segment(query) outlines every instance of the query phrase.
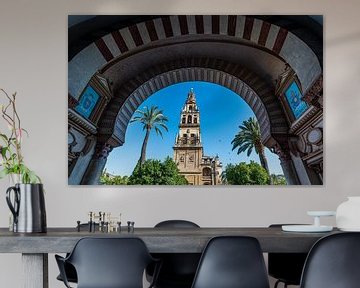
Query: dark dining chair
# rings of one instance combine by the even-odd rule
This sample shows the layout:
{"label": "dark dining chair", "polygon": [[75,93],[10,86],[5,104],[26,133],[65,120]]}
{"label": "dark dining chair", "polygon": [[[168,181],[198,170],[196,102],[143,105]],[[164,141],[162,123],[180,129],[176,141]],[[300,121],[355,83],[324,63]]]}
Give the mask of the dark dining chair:
{"label": "dark dining chair", "polygon": [[[192,284],[196,271],[201,255],[200,253],[158,253],[152,255],[155,257],[162,260],[162,266],[155,284],[155,288],[190,288]],[[190,221],[184,220],[167,220],[159,223],[155,225],[155,228],[161,229],[166,228],[174,229],[179,228],[201,228],[197,224]],[[153,273],[153,268],[151,265],[147,270],[147,278],[151,280]]]}
{"label": "dark dining chair", "polygon": [[[66,276],[67,282],[76,283],[77,283],[77,274],[74,266],[71,264],[65,261],[63,265],[64,267],[64,273]],[[64,282],[63,278],[61,274],[60,274],[55,278],[58,280]],[[67,254],[65,258],[68,257],[69,254]]]}
{"label": "dark dining chair", "polygon": [[[65,262],[64,264],[64,268],[65,274],[67,278],[67,281],[73,283],[77,283],[77,274],[75,269],[74,266],[69,263]],[[89,224],[87,223],[83,223],[79,225],[81,230],[87,229],[86,230],[90,229],[89,228]],[[62,278],[61,274],[59,274],[56,279],[63,282],[63,278]],[[95,223],[95,229],[99,229],[99,224],[97,223]],[[67,253],[66,256],[67,258],[69,255],[69,253]]]}
{"label": "dark dining chair", "polygon": [[[91,288],[95,287],[108,288],[143,288],[143,274],[147,266],[152,263],[156,262],[159,264],[155,266],[154,281],[156,281],[156,276],[160,267],[160,262],[152,258],[144,242],[138,238],[103,238],[83,238],[78,241],[73,250],[68,257],[64,258],[58,255],[55,256],[61,276],[66,287],[70,287],[65,270],[65,262],[73,265],[77,274],[77,288]],[[149,286],[153,288],[153,283]]]}
{"label": "dark dining chair", "polygon": [[244,236],[219,236],[211,239],[204,250],[196,273],[192,288],[269,288],[267,273],[261,248],[257,239],[252,237]]}
{"label": "dark dining chair", "polygon": [[[280,283],[283,283],[284,287],[285,288],[289,285],[300,285],[300,281],[302,272],[307,255],[307,253],[268,253],[268,274],[277,280],[274,285],[274,288],[277,288]],[[268,227],[273,228],[278,228],[282,226],[288,224],[273,224]]]}
{"label": "dark dining chair", "polygon": [[306,261],[301,280],[300,288],[356,288],[360,287],[360,232],[348,232],[329,235],[322,238],[316,242],[310,251]]}

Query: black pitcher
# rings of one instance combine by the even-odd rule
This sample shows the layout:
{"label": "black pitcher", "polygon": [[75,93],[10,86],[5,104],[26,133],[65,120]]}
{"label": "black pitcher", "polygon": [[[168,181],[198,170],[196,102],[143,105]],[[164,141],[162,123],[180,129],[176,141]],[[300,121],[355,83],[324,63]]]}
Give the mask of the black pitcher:
{"label": "black pitcher", "polygon": [[[45,202],[43,188],[43,184],[15,184],[15,186],[8,188],[6,192],[6,200],[9,207],[12,213],[14,218],[13,225],[13,232],[32,233],[47,232],[46,217]],[[12,191],[14,193],[13,200],[12,204],[11,197]]]}

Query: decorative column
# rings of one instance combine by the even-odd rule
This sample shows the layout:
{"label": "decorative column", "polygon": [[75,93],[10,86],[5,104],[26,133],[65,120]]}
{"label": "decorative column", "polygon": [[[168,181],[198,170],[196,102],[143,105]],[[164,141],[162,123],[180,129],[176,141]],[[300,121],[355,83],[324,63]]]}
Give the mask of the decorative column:
{"label": "decorative column", "polygon": [[310,105],[314,106],[319,109],[323,109],[323,77],[321,74],[315,81],[310,88],[302,98],[303,102],[304,101]]}
{"label": "decorative column", "polygon": [[113,148],[110,144],[104,143],[106,144],[100,143],[98,143],[95,148],[95,152],[91,160],[87,169],[81,182],[82,185],[95,185],[99,184],[99,180],[102,173],[105,167],[107,161],[107,157],[108,157]]}
{"label": "decorative column", "polygon": [[[102,168],[106,164],[107,155],[111,149],[109,144],[113,147],[119,146],[110,142],[111,133],[114,127],[100,127],[99,122],[104,113],[108,104],[112,98],[112,91],[110,83],[107,78],[97,72],[92,77],[79,97],[76,100],[72,95],[68,94],[68,182],[70,185],[89,184],[96,184],[101,174]],[[101,135],[98,131],[105,131],[108,135]],[[100,145],[96,144],[99,142],[103,144]]]}
{"label": "decorative column", "polygon": [[80,185],[83,178],[91,160],[94,153],[97,141],[96,137],[92,135],[86,136],[76,133],[76,136],[73,129],[69,127],[68,136],[68,185]]}
{"label": "decorative column", "polygon": [[301,184],[297,175],[297,172],[291,158],[290,152],[288,149],[284,149],[282,148],[277,144],[276,146],[272,148],[275,153],[279,156],[281,166],[288,185],[299,185]]}

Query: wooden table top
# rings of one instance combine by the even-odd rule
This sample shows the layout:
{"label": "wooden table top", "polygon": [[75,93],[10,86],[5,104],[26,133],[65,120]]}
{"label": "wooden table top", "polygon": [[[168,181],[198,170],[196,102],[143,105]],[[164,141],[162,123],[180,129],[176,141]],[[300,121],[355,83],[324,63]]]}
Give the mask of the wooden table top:
{"label": "wooden table top", "polygon": [[322,237],[331,234],[340,232],[335,229],[331,232],[327,233],[305,233],[283,232],[280,227],[268,228],[241,228],[174,228],[135,228],[133,232],[128,232],[126,227],[120,232],[103,233],[98,231],[94,232],[82,231],[78,233],[76,228],[48,228],[48,233],[31,233],[23,234],[10,232],[5,228],[0,228],[0,253],[61,253],[70,252],[78,240],[83,237],[139,237],[145,242],[150,252],[155,253],[201,253],[209,239],[216,236],[227,235],[234,235],[251,236],[258,239],[262,248],[263,252],[308,252],[314,243]]}

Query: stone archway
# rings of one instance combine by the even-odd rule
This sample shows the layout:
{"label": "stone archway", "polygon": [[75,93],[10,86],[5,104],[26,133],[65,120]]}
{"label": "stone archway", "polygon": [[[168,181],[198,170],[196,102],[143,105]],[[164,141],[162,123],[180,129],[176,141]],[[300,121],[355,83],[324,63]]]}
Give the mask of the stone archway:
{"label": "stone archway", "polygon": [[[86,171],[77,174],[77,185],[81,175],[81,184],[96,184],[107,158],[113,147],[120,146],[124,143],[126,128],[132,115],[140,104],[155,92],[167,86],[184,81],[205,81],[219,84],[230,89],[242,97],[253,110],[260,124],[263,142],[280,156],[285,175],[291,184],[299,184],[290,151],[289,123],[283,107],[276,94],[276,85],[275,81],[287,66],[297,73],[296,77],[303,91],[308,90],[321,73],[321,68],[318,60],[312,50],[293,34],[272,24],[246,16],[166,16],[123,28],[104,36],[88,46],[69,61],[69,108],[75,107],[80,99],[80,93],[89,85],[100,87],[106,96],[101,107],[97,110],[98,116],[93,127],[84,120],[79,126],[87,125],[84,142],[88,153],[84,155],[73,155],[72,172],[86,165]],[[75,122],[79,121],[70,108],[68,117]],[[303,60],[299,64],[298,57]],[[293,49],[296,44],[298,49]]]}
{"label": "stone archway", "polygon": [[[154,77],[144,82],[131,93],[122,104],[112,109],[119,111],[115,119],[113,114],[108,117],[104,117],[103,121],[104,125],[109,125],[114,126],[114,138],[119,139],[121,144],[124,142],[126,129],[133,114],[143,101],[156,92],[171,85],[183,82],[196,81],[208,82],[220,85],[231,90],[240,96],[251,108],[259,121],[263,142],[266,143],[271,136],[271,123],[269,115],[277,115],[272,118],[277,121],[284,126],[278,126],[278,132],[282,128],[284,133],[288,128],[286,122],[281,122],[281,109],[274,109],[268,112],[263,102],[266,96],[262,92],[261,97],[249,86],[239,78],[235,76],[219,70],[209,68],[197,67],[189,67],[187,68],[181,68],[161,73]],[[102,127],[100,123],[100,132]],[[125,86],[123,91],[126,91]]]}
{"label": "stone archway", "polygon": [[[237,94],[250,106],[257,118],[261,129],[263,143],[271,149],[277,144],[277,154],[281,154],[281,164],[285,174],[289,183],[294,184],[298,183],[295,170],[291,163],[289,151],[283,148],[283,143],[279,144],[273,137],[273,135],[279,135],[286,138],[288,127],[284,116],[280,106],[274,104],[275,98],[265,87],[263,82],[252,74],[249,75],[245,73],[244,69],[236,69],[245,79],[248,77],[252,79],[252,88],[239,78],[226,72],[209,68],[199,67],[189,67],[185,68],[181,68],[161,73],[146,81],[142,79],[141,74],[137,78],[137,83],[143,83],[133,90],[133,83],[130,81],[121,88],[122,93],[116,97],[108,105],[110,113],[105,112],[102,121],[100,122],[99,129],[98,146],[99,152],[92,161],[89,166],[88,172],[85,176],[85,183],[95,184],[98,178],[105,166],[107,158],[113,147],[120,146],[124,143],[126,131],[130,120],[132,116],[140,105],[149,97],[156,92],[164,88],[177,83],[191,81],[202,81],[218,84],[231,90]],[[222,62],[233,71],[234,67]],[[160,71],[158,67],[154,67],[154,71],[158,73]],[[145,74],[148,76],[152,74],[148,69]],[[218,64],[215,66],[222,67],[218,61],[213,62]],[[193,58],[188,63],[195,63],[196,62]],[[211,65],[211,61],[207,60],[208,67]],[[122,103],[119,99],[125,99]],[[183,65],[188,62],[184,60]],[[116,114],[111,111],[118,111]],[[169,66],[174,67],[173,63]]]}
{"label": "stone archway", "polygon": [[305,92],[322,72],[321,66],[314,52],[297,36],[285,29],[252,16],[216,15],[180,15],[178,16],[165,16],[134,24],[112,32],[98,39],[77,54],[69,63],[69,95],[77,99],[94,73],[115,60],[134,51],[148,47],[155,44],[178,40],[187,37],[211,37],[228,38],[241,43],[257,47],[278,56],[291,66],[298,76]]}

